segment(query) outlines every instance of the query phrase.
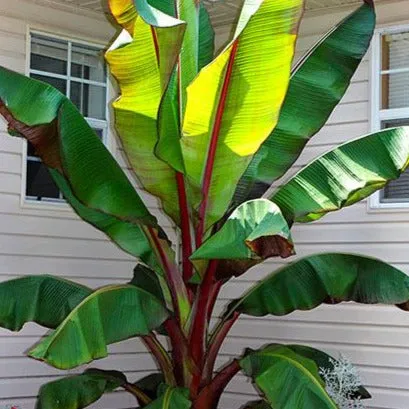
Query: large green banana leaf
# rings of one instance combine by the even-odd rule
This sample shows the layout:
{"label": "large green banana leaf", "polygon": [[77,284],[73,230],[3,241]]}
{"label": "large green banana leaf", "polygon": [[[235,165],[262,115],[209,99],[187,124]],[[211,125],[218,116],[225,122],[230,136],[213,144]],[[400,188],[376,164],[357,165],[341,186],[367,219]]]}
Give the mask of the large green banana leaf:
{"label": "large green banana leaf", "polygon": [[119,84],[121,95],[113,104],[115,116],[115,125],[122,142],[126,154],[134,172],[145,189],[160,199],[164,210],[175,222],[179,224],[179,204],[175,170],[166,163],[158,158],[154,152],[158,140],[157,119],[159,107],[164,90],[162,86],[154,38],[150,26],[144,22],[142,18],[138,17],[135,23],[134,35],[132,39],[125,30],[106,54],[106,59],[110,66],[111,71]]}
{"label": "large green banana leaf", "polygon": [[236,204],[252,198],[260,197],[266,192],[273,182],[282,176],[296,160],[310,138],[316,134],[324,125],[332,112],[344,95],[350,83],[352,77],[368,49],[373,34],[376,19],[373,5],[366,1],[362,6],[324,36],[306,55],[296,66],[293,70],[286,98],[281,111],[279,121],[276,127],[254,156],[249,166],[240,181],[236,190],[234,200]]}
{"label": "large green banana leaf", "polygon": [[190,409],[191,405],[191,401],[189,399],[189,390],[182,388],[173,388],[166,385],[162,385],[159,387],[158,394],[160,397],[155,400],[145,407],[147,409]]}
{"label": "large green banana leaf", "polygon": [[23,327],[25,323],[34,322],[48,328],[56,328],[67,317],[70,312],[88,296],[92,293],[92,290],[84,286],[67,280],[47,275],[39,276],[28,276],[0,283],[0,326],[13,331],[19,331]]}
{"label": "large green banana leaf", "polygon": [[[303,4],[303,0],[247,0],[244,5],[239,23],[232,42],[220,53],[213,62],[203,69],[189,87],[186,110],[183,124],[182,149],[188,179],[191,187],[192,204],[199,213],[199,227],[205,231],[226,212],[238,181],[253,155],[277,123],[279,111],[287,89],[296,36],[296,31]],[[266,92],[273,83],[274,92]]]}
{"label": "large green banana leaf", "polygon": [[[303,357],[314,361],[319,369],[323,369],[329,371],[333,371],[336,360],[329,355],[324,352],[308,346],[300,345],[281,345],[281,346],[289,349],[295,353]],[[251,402],[245,406],[245,409],[273,409],[266,401],[258,401],[256,402]],[[368,399],[372,397],[367,390],[361,385],[357,390],[353,396],[354,397],[362,399]],[[273,349],[281,347],[278,344],[269,346],[268,348],[273,350]]]}
{"label": "large green banana leaf", "polygon": [[296,310],[310,310],[324,303],[338,303],[344,301],[351,301],[367,304],[385,304],[396,305],[405,310],[409,311],[409,277],[399,270],[392,266],[379,260],[358,255],[337,253],[327,253],[307,257],[285,266],[265,279],[249,290],[247,294],[231,303],[226,311],[226,318],[234,312],[244,313],[253,316],[263,316],[270,314],[279,316],[288,314]]}
{"label": "large green banana leaf", "polygon": [[[139,225],[120,220],[110,215],[97,211],[82,204],[74,195],[71,188],[65,178],[57,171],[53,169],[49,169],[50,174],[67,201],[79,216],[84,220],[103,232],[114,241],[116,245],[128,253],[140,259],[152,268],[158,275],[163,275],[163,269],[152,247],[145,230]],[[172,252],[168,245],[167,241],[158,237],[163,248],[167,249],[167,253],[171,256],[173,256]]]}
{"label": "large green banana leaf", "polygon": [[257,199],[243,203],[230,215],[220,230],[204,242],[191,256],[191,260],[228,260],[226,265],[220,264],[217,276],[225,278],[240,275],[253,265],[269,257],[280,256],[284,258],[294,255],[291,233],[286,221],[277,205],[266,199]]}
{"label": "large green banana leaf", "polygon": [[69,369],[107,356],[107,345],[114,343],[136,336],[147,335],[162,324],[169,317],[169,312],[158,299],[146,291],[131,285],[117,285],[102,288],[93,293],[74,309],[53,333],[52,333],[29,352],[30,357],[42,360],[59,369]]}
{"label": "large green banana leaf", "polygon": [[[149,237],[153,234],[158,235],[156,220],[149,212],[117,163],[71,102],[58,91],[49,85],[0,67],[0,112],[6,119],[9,125],[9,129],[24,137],[34,145],[37,153],[50,170],[53,177],[69,203],[82,218],[104,232],[122,248],[134,256],[139,257],[157,271],[160,269],[158,260],[151,248]],[[164,251],[172,257],[170,248],[166,240],[161,240]],[[163,233],[159,231],[161,238]]]}
{"label": "large green banana leaf", "polygon": [[82,374],[64,378],[45,384],[40,389],[36,405],[36,409],[81,409],[86,407],[101,398],[103,394],[114,390],[127,382],[125,375],[117,371],[107,371],[91,369],[86,371]]}
{"label": "large green banana leaf", "polygon": [[396,179],[405,171],[409,164],[409,127],[401,127],[382,131],[348,142],[318,158],[308,165],[275,192],[270,197],[281,209],[289,224],[295,222],[308,222],[316,220],[322,217],[327,213],[349,206],[367,197],[376,191],[382,188],[390,181]]}
{"label": "large green banana leaf", "polygon": [[245,374],[252,378],[254,382],[262,392],[273,409],[338,409],[336,405],[326,391],[325,384],[320,376],[318,367],[314,361],[295,352],[291,349],[280,345],[270,345],[258,351],[251,351],[239,362]]}
{"label": "large green banana leaf", "polygon": [[61,93],[49,85],[0,67],[0,98],[2,102],[0,112],[8,122],[9,128],[27,139],[35,148],[36,152],[47,166],[57,170],[66,177],[72,188],[75,195],[81,202],[94,209],[114,216],[122,220],[138,223],[145,222],[155,225],[155,219],[151,216],[136,192],[114,159],[72,103]]}
{"label": "large green banana leaf", "polygon": [[[158,120],[159,140],[155,152],[157,156],[166,162],[179,172],[184,173],[185,167],[180,142],[181,132],[180,125],[182,124],[186,105],[186,96],[187,88],[201,69],[212,61],[214,52],[214,45],[215,37],[208,13],[201,1],[193,0],[167,0],[173,10],[169,12],[174,16],[178,12],[178,17],[187,22],[187,27],[183,42],[181,53],[176,67],[161,103]],[[152,0],[151,3],[160,8],[164,0]]]}
{"label": "large green banana leaf", "polygon": [[[131,165],[144,188],[162,201],[164,210],[179,225],[179,211],[178,188],[174,169],[183,172],[184,168],[179,142],[180,134],[179,124],[186,88],[198,72],[199,65],[199,53],[204,53],[204,58],[209,58],[213,53],[213,35],[204,42],[203,33],[207,35],[212,32],[209,19],[203,6],[192,0],[164,1],[154,0],[149,3],[166,13],[174,15],[177,9],[180,18],[184,19],[188,24],[181,47],[181,38],[170,36],[164,40],[175,42],[165,47],[174,49],[174,54],[167,57],[171,60],[168,65],[171,72],[167,71],[165,80],[161,71],[164,56],[157,52],[162,46],[164,28],[162,26],[155,37],[151,21],[142,15],[138,17],[135,7],[133,15],[132,37],[124,31],[107,53],[106,57],[112,72],[118,81],[122,96],[113,103],[116,121],[116,126]],[[124,7],[120,2],[112,1],[114,7]],[[176,58],[180,48],[181,52],[175,69]],[[173,71],[173,77],[168,85],[169,77]],[[195,37],[199,28],[199,41]]]}

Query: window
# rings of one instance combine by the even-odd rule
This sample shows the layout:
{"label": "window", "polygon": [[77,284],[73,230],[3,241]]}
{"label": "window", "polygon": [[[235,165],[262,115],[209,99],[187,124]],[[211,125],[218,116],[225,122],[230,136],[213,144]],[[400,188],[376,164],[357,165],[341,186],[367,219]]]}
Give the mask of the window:
{"label": "window", "polygon": [[[401,28],[383,29],[376,33],[373,44],[373,68],[372,123],[373,131],[394,127],[409,125],[409,27]],[[382,208],[409,208],[409,171],[406,171],[399,179],[391,182],[381,191],[375,194],[371,199],[371,207]]]}
{"label": "window", "polygon": [[[100,138],[106,142],[108,128],[106,111],[108,82],[106,67],[100,47],[83,44],[78,42],[60,39],[37,33],[30,33],[30,60],[29,73],[30,77],[49,83],[67,96],[77,107]],[[50,176],[46,167],[36,155],[32,146],[28,143],[27,150],[25,196],[30,201],[54,202],[63,200],[60,192]]]}

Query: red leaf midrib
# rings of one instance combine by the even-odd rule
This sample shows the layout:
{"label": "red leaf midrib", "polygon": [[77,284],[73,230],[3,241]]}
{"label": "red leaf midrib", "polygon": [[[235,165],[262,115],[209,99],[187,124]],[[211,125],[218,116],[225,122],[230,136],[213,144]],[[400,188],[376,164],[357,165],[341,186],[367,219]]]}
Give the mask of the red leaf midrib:
{"label": "red leaf midrib", "polygon": [[203,198],[199,210],[199,222],[196,234],[196,247],[199,247],[202,243],[205,226],[206,213],[208,205],[208,198],[214,166],[216,154],[224,112],[232,74],[233,68],[238,47],[238,39],[233,44],[226,71],[215,117],[212,132],[203,179],[202,190]]}

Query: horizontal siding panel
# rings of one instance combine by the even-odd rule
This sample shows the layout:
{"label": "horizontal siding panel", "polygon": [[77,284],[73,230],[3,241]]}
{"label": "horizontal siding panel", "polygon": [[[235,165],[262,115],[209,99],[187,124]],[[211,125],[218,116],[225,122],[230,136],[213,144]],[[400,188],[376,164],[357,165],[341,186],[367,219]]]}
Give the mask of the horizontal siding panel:
{"label": "horizontal siding panel", "polygon": [[[34,345],[39,342],[41,336],[21,336],[18,334],[6,337],[2,335],[8,330],[0,330],[0,358],[17,358],[25,357],[25,353]],[[146,347],[136,338],[111,345],[108,348],[110,355],[143,353],[147,353]],[[133,368],[140,370],[144,368]]]}
{"label": "horizontal siding panel", "polygon": [[[368,210],[368,206],[366,201],[362,201],[352,206],[336,211],[329,213],[321,219],[310,224],[310,226],[319,226],[329,224],[358,224],[363,229],[365,229],[365,224],[371,224],[380,226],[386,223],[393,223],[393,225],[397,230],[399,227],[399,223],[405,223],[409,222],[409,212],[405,211],[394,211],[393,209],[381,210]],[[299,228],[300,224],[297,224],[294,230],[295,231]]]}
{"label": "horizontal siding panel", "polygon": [[[0,209],[0,215],[2,222],[0,226],[0,234],[27,235],[34,235],[54,237],[57,236],[65,238],[74,238],[98,241],[106,241],[108,240],[104,234],[89,224],[76,217],[67,219],[52,219],[44,214],[43,217],[21,214],[13,214],[3,213]],[[170,223],[167,219],[163,218],[168,224],[162,223],[162,227],[169,227]]]}
{"label": "horizontal siding panel", "polygon": [[25,73],[25,57],[24,55],[9,53],[1,53],[0,56],[0,64],[5,67],[7,68],[23,74]]}
{"label": "horizontal siding panel", "polygon": [[[18,377],[51,376],[58,376],[81,373],[85,370],[88,366],[85,366],[71,370],[65,371],[61,371],[46,364],[30,358],[2,358],[0,361],[0,373],[4,376],[6,374],[8,378]],[[100,369],[109,370],[119,369],[123,371],[134,371],[139,369],[142,371],[154,371],[156,368],[154,361],[148,353],[139,353],[141,354],[123,355],[111,355],[106,358],[92,362],[89,367],[96,367]]]}
{"label": "horizontal siding panel", "polygon": [[319,225],[319,232],[316,224],[297,225],[293,232],[293,239],[296,244],[312,243],[355,243],[359,242],[366,243],[393,243],[397,242],[409,244],[409,224],[395,223],[359,224],[347,225],[333,225],[328,221]]}
{"label": "horizontal siding panel", "polygon": [[[7,153],[22,154],[23,151],[24,141],[22,138],[14,137],[10,137],[5,131],[6,126],[3,119],[1,119],[0,126],[1,131],[0,132],[0,153],[6,152]],[[3,58],[0,53],[0,61]]]}
{"label": "horizontal siding panel", "polygon": [[23,33],[17,33],[9,32],[1,26],[0,33],[0,54],[16,55],[17,59],[25,56],[26,44],[25,32]]}
{"label": "horizontal siding panel", "polygon": [[334,146],[344,142],[351,139],[356,138],[369,133],[369,124],[366,118],[362,121],[357,121],[350,123],[340,125],[336,124],[331,125],[327,125],[320,130],[320,132],[313,136],[307,146],[322,145],[328,145],[330,144]]}
{"label": "horizontal siding panel", "polygon": [[348,104],[338,105],[328,120],[327,124],[346,123],[358,121],[363,121],[367,120],[369,112],[369,107],[367,102],[356,102]]}
{"label": "horizontal siding panel", "polygon": [[20,195],[21,191],[21,175],[17,174],[9,173],[2,172],[4,173],[0,173],[0,194],[9,194]]}
{"label": "horizontal siding panel", "polygon": [[409,334],[409,327],[390,327],[386,330],[385,328],[368,325],[362,326],[351,323],[347,324],[307,322],[283,322],[276,320],[267,323],[260,320],[250,320],[245,322],[239,321],[233,328],[230,335],[241,337],[251,334],[257,334],[257,338],[268,340],[273,338],[279,340],[287,340],[291,339],[303,343],[307,343],[313,341],[318,342],[323,339],[326,342],[378,346],[386,345],[398,347],[407,347],[407,341]]}
{"label": "horizontal siding panel", "polygon": [[[43,223],[47,226],[46,218],[52,222],[58,219],[63,219],[55,224],[66,227],[65,223],[70,223],[75,227],[70,230],[74,232],[78,228],[80,234],[85,234],[84,239],[88,236],[95,238],[95,234],[91,233],[95,230],[92,226],[84,227],[79,224],[86,226],[88,225],[79,218],[69,206],[68,204],[62,203],[52,203],[32,201],[26,201],[23,206],[20,205],[21,201],[19,195],[13,194],[8,195],[4,194],[0,203],[0,214],[12,216],[23,216],[33,220],[37,220],[37,224]],[[169,231],[173,229],[171,220],[158,209],[150,208],[150,210],[158,219],[160,225]],[[17,176],[20,184],[21,177]],[[55,227],[54,231],[59,231]]]}
{"label": "horizontal siding panel", "polygon": [[[114,244],[107,241],[95,241],[79,239],[74,239],[55,237],[43,237],[33,234],[32,236],[28,235],[22,235],[0,234],[0,254],[19,255],[44,255],[64,257],[102,259],[115,260],[113,259],[126,260],[131,259],[131,256],[117,248]],[[18,240],[18,246],[15,244]]]}
{"label": "horizontal siding panel", "polygon": [[368,101],[370,96],[369,85],[369,81],[362,81],[360,82],[355,82],[351,84],[343,98],[340,103],[342,104],[358,102]]}
{"label": "horizontal siding panel", "polygon": [[[257,318],[244,315],[239,320],[247,323],[253,321],[266,322],[267,326],[271,320],[291,324],[315,322],[316,323],[334,323],[335,325],[351,323],[353,325],[378,325],[398,327],[409,327],[409,313],[401,310],[394,306],[374,305],[360,305],[353,303],[345,303],[338,305],[323,305],[310,311],[297,311],[285,316],[273,318]],[[225,288],[221,296],[220,301],[215,310],[215,315],[223,311],[227,302],[232,299],[238,298],[246,292],[250,287],[251,283],[238,283]]]}
{"label": "horizontal siding panel", "polygon": [[48,273],[57,275],[60,274],[68,278],[83,277],[98,277],[102,278],[117,277],[121,279],[129,279],[132,275],[132,270],[137,261],[132,259],[116,260],[111,260],[91,258],[87,259],[73,258],[69,256],[59,257],[55,255],[45,256],[35,254],[31,256],[24,254],[17,257],[12,254],[1,254],[1,247],[0,250],[0,263],[3,274],[6,272],[17,274],[41,274]]}
{"label": "horizontal siding panel", "polygon": [[409,369],[409,358],[406,348],[392,347],[388,345],[382,346],[358,346],[355,344],[349,344],[337,342],[330,343],[325,340],[303,342],[300,340],[275,338],[272,336],[269,340],[253,338],[254,339],[236,336],[227,338],[221,350],[222,355],[229,358],[240,356],[246,348],[250,347],[254,349],[260,348],[268,344],[276,342],[286,344],[304,344],[322,350],[327,353],[336,358],[343,354],[355,365],[374,367],[381,367],[396,368],[400,370],[405,370]]}
{"label": "horizontal siding panel", "polygon": [[0,234],[21,235],[36,235],[53,237],[57,236],[65,238],[74,238],[97,241],[107,241],[106,236],[101,232],[90,225],[77,218],[61,219],[52,219],[44,214],[43,217],[21,214],[12,214],[4,213],[0,210],[1,223],[0,228]]}
{"label": "horizontal siding panel", "polygon": [[3,33],[5,33],[13,35],[20,35],[25,36],[26,32],[26,23],[23,19],[13,18],[5,15],[1,15],[1,29]]}

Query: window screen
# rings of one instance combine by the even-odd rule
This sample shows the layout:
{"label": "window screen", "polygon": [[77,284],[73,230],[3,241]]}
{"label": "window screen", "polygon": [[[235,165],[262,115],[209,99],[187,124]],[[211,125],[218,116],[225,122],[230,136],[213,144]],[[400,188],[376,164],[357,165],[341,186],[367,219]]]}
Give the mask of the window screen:
{"label": "window screen", "polygon": [[[409,126],[409,32],[401,32],[382,35],[381,44],[381,106],[382,119],[380,124],[382,129],[401,126]],[[389,183],[379,197],[382,203],[396,203],[409,202],[409,171],[406,171],[399,179]]]}
{"label": "window screen", "polygon": [[[84,116],[100,138],[105,142],[107,127],[106,109],[107,81],[107,73],[101,49],[97,47],[77,43],[73,41],[63,40],[40,34],[31,33],[30,77],[49,83],[70,98]],[[46,167],[35,153],[33,148],[29,143],[27,148],[26,185],[26,198],[30,200],[43,201],[62,201],[62,195],[50,176]]]}

